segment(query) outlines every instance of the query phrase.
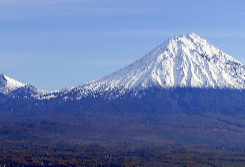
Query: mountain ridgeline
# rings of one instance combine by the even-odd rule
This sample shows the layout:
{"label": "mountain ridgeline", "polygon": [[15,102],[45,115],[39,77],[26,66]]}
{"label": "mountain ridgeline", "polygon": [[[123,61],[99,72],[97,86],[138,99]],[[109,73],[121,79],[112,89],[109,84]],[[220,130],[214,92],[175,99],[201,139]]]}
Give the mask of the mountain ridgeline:
{"label": "mountain ridgeline", "polygon": [[42,112],[47,111],[58,112],[68,112],[67,110],[79,112],[89,111],[122,112],[147,112],[172,113],[184,112],[193,114],[207,112],[236,114],[245,112],[245,65],[212,45],[207,41],[192,33],[178,36],[168,40],[142,58],[118,71],[101,79],[84,84],[76,87],[68,88],[54,92],[47,92],[41,91],[30,85],[21,83],[2,74],[0,76],[0,91],[1,95],[0,102],[2,111],[9,111],[22,112],[36,110]]}

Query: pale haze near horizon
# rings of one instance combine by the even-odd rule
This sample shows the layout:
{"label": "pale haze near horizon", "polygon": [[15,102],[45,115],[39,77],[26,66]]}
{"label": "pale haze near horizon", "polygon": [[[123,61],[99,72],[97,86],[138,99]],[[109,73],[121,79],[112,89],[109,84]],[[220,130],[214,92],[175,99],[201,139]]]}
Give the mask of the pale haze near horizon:
{"label": "pale haze near horizon", "polygon": [[40,89],[49,90],[54,90],[77,85],[102,77],[113,72],[138,59],[146,54],[169,38],[179,35],[193,32],[207,40],[220,49],[229,54],[241,62],[245,63],[245,9],[244,11],[245,2],[241,0],[227,2],[219,0],[214,2],[210,0],[205,1],[187,0],[154,0],[150,1],[144,0],[118,0],[114,1],[108,0],[72,0],[68,1],[64,0],[0,0],[0,59],[0,73],[3,73],[22,82],[31,84]]}

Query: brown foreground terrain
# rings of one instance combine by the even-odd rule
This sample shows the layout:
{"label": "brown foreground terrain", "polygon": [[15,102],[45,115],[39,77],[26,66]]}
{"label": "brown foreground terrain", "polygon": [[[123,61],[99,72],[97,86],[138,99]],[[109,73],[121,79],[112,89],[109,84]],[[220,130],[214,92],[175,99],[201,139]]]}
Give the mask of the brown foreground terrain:
{"label": "brown foreground terrain", "polygon": [[151,166],[196,167],[200,166],[215,167],[219,166],[228,167],[245,166],[245,143],[243,140],[245,136],[245,121],[240,117],[216,115],[204,115],[170,114],[172,115],[148,118],[145,122],[143,116],[137,115],[127,116],[127,119],[115,116],[110,118],[99,116],[96,118],[88,117],[83,119],[83,123],[76,121],[69,122],[69,118],[64,121],[36,120],[21,121],[16,119],[0,122],[0,167],[7,166]]}
{"label": "brown foreground terrain", "polygon": [[27,142],[9,142],[5,141],[1,143],[0,162],[1,166],[74,166],[174,166],[178,167],[205,166],[209,167],[220,166],[228,167],[245,166],[245,153],[241,151],[228,150],[220,148],[211,148],[207,146],[193,146],[169,145],[158,147],[150,147],[139,148],[121,149],[104,147],[97,145],[70,145],[59,143],[54,144],[46,142],[38,141],[29,143]]}

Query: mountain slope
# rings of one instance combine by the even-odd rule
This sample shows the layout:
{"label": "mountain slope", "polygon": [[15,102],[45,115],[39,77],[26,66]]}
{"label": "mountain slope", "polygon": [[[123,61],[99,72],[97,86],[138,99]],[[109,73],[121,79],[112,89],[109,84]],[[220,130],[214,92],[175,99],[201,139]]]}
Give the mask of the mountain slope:
{"label": "mountain slope", "polygon": [[103,78],[72,89],[65,90],[65,92],[74,91],[80,92],[81,96],[91,93],[117,90],[122,94],[130,90],[144,89],[153,87],[172,88],[176,87],[189,88],[187,87],[196,88],[218,88],[241,89],[245,89],[245,65],[228,55],[197,35],[193,33],[179,36],[168,40],[148,54],[137,61],[114,73]]}

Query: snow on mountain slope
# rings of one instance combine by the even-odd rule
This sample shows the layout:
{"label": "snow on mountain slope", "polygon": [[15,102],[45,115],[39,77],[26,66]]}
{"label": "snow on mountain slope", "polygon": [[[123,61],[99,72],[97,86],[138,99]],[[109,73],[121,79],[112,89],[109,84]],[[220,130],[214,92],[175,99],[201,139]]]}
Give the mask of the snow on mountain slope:
{"label": "snow on mountain slope", "polygon": [[123,93],[128,90],[143,89],[156,86],[165,88],[178,87],[210,88],[222,88],[241,89],[245,89],[245,65],[228,55],[197,35],[193,33],[179,36],[168,40],[151,52],[137,61],[116,72],[101,79],[73,88],[73,90],[80,91],[81,94],[86,94],[90,92],[99,92],[115,90],[116,89]]}
{"label": "snow on mountain slope", "polygon": [[13,91],[19,88],[24,87],[28,84],[24,84],[13,79],[4,75],[5,74],[0,74],[0,93],[7,94],[8,94]]}

